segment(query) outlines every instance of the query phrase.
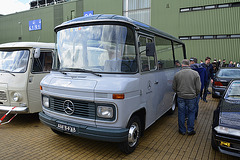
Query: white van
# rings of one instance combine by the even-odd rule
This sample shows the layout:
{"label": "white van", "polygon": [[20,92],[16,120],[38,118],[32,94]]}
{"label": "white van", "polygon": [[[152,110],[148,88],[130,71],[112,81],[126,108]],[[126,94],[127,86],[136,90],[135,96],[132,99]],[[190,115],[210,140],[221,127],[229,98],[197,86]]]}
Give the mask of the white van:
{"label": "white van", "polygon": [[0,44],[0,112],[5,112],[10,110],[15,107],[12,112],[19,113],[34,113],[42,111],[41,102],[41,98],[39,86],[41,81],[43,77],[49,73],[52,67],[52,54],[55,47],[54,43],[25,42],[24,42],[14,42],[10,43]]}
{"label": "white van", "polygon": [[54,61],[53,68],[54,70],[41,81],[41,89],[43,111],[39,113],[40,120],[51,128],[55,133],[60,134],[65,133],[102,141],[120,142],[120,146],[123,152],[128,153],[133,152],[143,131],[153,124],[156,120],[168,111],[174,112],[176,103],[176,96],[172,89],[172,82],[174,75],[180,68],[174,63],[185,58],[185,45],[178,39],[172,36],[147,25],[122,16],[112,15],[95,15],[87,17],[80,17],[64,23],[55,28],[57,35],[57,55],[58,61]]}

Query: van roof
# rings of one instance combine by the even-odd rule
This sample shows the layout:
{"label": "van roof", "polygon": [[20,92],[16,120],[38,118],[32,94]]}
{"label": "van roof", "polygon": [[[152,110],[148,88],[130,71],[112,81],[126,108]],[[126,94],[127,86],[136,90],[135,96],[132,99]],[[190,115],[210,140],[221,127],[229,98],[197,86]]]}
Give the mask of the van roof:
{"label": "van roof", "polygon": [[169,39],[176,41],[180,43],[184,43],[182,41],[173,36],[169,34],[159,30],[155,28],[143,23],[132,19],[124,16],[115,15],[107,14],[96,14],[96,15],[81,17],[76,18],[72,20],[68,21],[65,22],[60,25],[56,26],[54,30],[57,32],[57,31],[62,29],[63,28],[67,28],[73,26],[75,26],[79,24],[94,23],[94,24],[104,22],[119,22],[132,25],[133,26],[139,29],[145,30]]}
{"label": "van roof", "polygon": [[11,43],[6,43],[0,44],[0,49],[3,48],[48,48],[52,49],[50,48],[55,48],[55,44],[54,43],[50,43],[36,42],[9,42]]}

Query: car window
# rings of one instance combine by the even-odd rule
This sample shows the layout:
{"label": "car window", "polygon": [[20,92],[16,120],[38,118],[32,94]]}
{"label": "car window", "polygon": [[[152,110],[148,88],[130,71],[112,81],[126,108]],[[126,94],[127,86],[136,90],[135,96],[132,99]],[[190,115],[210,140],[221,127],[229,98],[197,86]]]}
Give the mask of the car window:
{"label": "car window", "polygon": [[218,77],[223,78],[240,78],[240,69],[223,69],[219,71],[217,75]]}
{"label": "car window", "polygon": [[227,90],[225,98],[229,99],[233,99],[240,100],[240,81],[236,81],[232,82],[232,83]]}

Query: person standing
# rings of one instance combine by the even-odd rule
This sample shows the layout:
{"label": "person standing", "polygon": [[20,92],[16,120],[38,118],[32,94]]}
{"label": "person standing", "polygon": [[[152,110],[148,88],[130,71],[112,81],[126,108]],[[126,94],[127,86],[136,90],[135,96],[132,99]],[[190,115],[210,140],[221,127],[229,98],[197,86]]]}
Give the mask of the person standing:
{"label": "person standing", "polygon": [[[183,135],[187,134],[186,133],[185,120],[185,116],[186,112],[188,113],[187,128],[188,135],[193,135],[197,132],[194,131],[194,125],[195,115],[196,105],[195,107],[196,98],[200,92],[201,86],[200,77],[198,73],[190,68],[188,59],[183,59],[182,64],[182,69],[175,74],[173,81],[172,88],[177,95],[178,111],[178,119],[179,133]],[[187,112],[186,110],[187,107]]]}
{"label": "person standing", "polygon": [[204,91],[203,95],[202,100],[207,103],[208,101],[206,100],[207,94],[210,94],[209,90],[208,92],[208,88],[211,80],[212,82],[213,80],[213,67],[211,63],[210,62],[211,58],[210,57],[206,57],[205,59],[205,63],[200,64],[202,65],[202,68],[203,66],[206,70],[207,74],[207,82],[208,83],[204,84]]}
{"label": "person standing", "polygon": [[226,67],[226,60],[224,58],[220,66],[221,67]]}
{"label": "person standing", "polygon": [[207,83],[207,74],[206,69],[201,66],[201,65],[197,63],[197,58],[193,57],[191,58],[190,59],[190,68],[198,72],[199,76],[200,76],[201,86],[200,95],[199,93],[196,99],[196,109],[195,118],[196,120],[198,115],[199,103],[200,97],[202,97],[203,87],[204,89],[204,84]]}
{"label": "person standing", "polygon": [[229,63],[228,67],[235,67],[235,64],[233,64],[233,61],[229,61]]}

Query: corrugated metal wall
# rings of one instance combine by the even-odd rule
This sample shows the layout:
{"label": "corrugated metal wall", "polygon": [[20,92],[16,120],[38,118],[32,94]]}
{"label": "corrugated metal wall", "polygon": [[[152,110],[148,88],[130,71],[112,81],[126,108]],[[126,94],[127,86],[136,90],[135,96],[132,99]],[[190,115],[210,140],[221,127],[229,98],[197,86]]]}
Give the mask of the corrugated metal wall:
{"label": "corrugated metal wall", "polygon": [[[179,26],[180,30],[179,32],[179,36],[193,36],[216,35],[223,35],[240,34],[240,7],[229,7],[231,8],[226,8],[206,10],[183,12],[178,11],[179,17]],[[240,48],[240,39],[231,39],[225,38],[227,39],[213,39],[209,40],[205,39],[197,40],[182,40],[186,43],[187,51],[188,58],[192,56],[197,57],[200,61],[200,59],[204,60],[206,56],[210,56],[213,60],[213,58],[221,59],[225,58],[227,61],[232,60],[238,62],[240,61],[240,52],[239,54]],[[181,4],[179,8],[193,7],[227,3],[238,2],[240,0],[203,0],[199,1],[185,0],[181,0]]]}

